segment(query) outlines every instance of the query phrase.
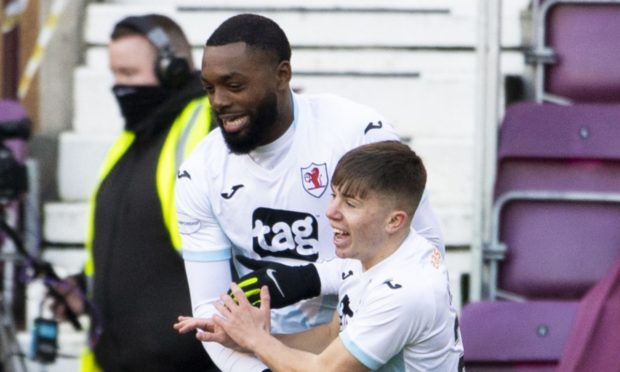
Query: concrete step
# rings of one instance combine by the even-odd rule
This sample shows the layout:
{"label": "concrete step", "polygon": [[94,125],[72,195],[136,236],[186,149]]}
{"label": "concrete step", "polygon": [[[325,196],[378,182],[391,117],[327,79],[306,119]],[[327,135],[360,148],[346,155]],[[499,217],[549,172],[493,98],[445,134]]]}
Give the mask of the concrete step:
{"label": "concrete step", "polygon": [[[475,53],[470,50],[414,50],[392,49],[292,49],[292,60],[293,74],[307,75],[355,71],[365,75],[379,72],[386,73],[402,74],[416,72],[423,76],[471,74],[475,71]],[[106,46],[91,46],[86,50],[85,67],[108,72],[109,65]],[[193,59],[197,68],[200,68],[204,46],[195,46],[193,50]],[[511,54],[522,55],[516,52],[506,52]]]}
{"label": "concrete step", "polygon": [[75,70],[74,75],[74,108],[73,131],[77,133],[86,133],[96,135],[114,135],[119,133],[123,129],[124,122],[116,101],[112,93],[111,89],[113,85],[113,78],[107,67],[107,54],[103,59],[106,64],[104,68],[98,68],[80,67]]}
{"label": "concrete step", "polygon": [[433,205],[444,207],[460,207],[471,208],[473,192],[472,188],[474,147],[472,141],[467,138],[433,138],[415,137],[410,145],[423,159],[428,174],[427,189],[432,197]]}
{"label": "concrete step", "polygon": [[396,5],[385,1],[379,6],[344,5],[339,7],[310,5],[301,7],[300,4],[259,6],[222,5],[208,6],[198,3],[192,5],[172,4],[156,6],[108,4],[92,4],[88,7],[85,39],[88,44],[105,44],[109,36],[109,32],[117,21],[130,14],[159,13],[166,14],[178,21],[185,29],[189,39],[193,45],[203,45],[207,38],[222,21],[236,14],[249,11],[262,14],[273,19],[285,30],[292,46],[323,46],[327,44],[333,45],[394,47],[413,46],[465,46],[472,47],[476,42],[475,0],[463,0],[459,7],[456,1],[438,1],[432,5],[429,1],[423,5],[413,3]]}
{"label": "concrete step", "polygon": [[[260,13],[273,19],[286,31],[293,46],[347,45],[426,47],[472,47],[476,44],[478,8],[477,0],[418,0],[382,1],[379,6],[376,1],[341,1],[327,0],[301,4],[294,0],[282,0],[266,3],[255,0],[238,2],[231,4],[206,4],[201,1],[174,1],[158,2],[158,6],[132,1],[121,4],[91,4],[88,9],[86,40],[88,44],[105,44],[114,23],[130,14],[160,13],[168,15],[179,22],[187,31],[190,41],[194,45],[203,45],[207,38],[222,21],[235,14],[246,12]],[[502,44],[507,47],[521,46],[522,38],[520,20],[520,12],[526,7],[530,0],[513,0],[502,3]]]}
{"label": "concrete step", "polygon": [[[310,75],[310,76],[331,73],[357,72],[361,74],[405,74],[415,72],[424,77],[471,75],[475,74],[476,60],[476,53],[472,50],[414,50],[392,49],[292,49],[292,60],[293,74]],[[109,66],[107,50],[106,46],[91,46],[86,50],[85,67],[105,72],[109,75],[108,70]],[[502,64],[501,68],[503,73],[522,74],[524,67],[524,61],[523,54],[518,51],[504,51],[502,55]],[[196,46],[193,50],[193,57],[196,67],[200,69],[204,46]],[[109,82],[111,86],[111,77]]]}
{"label": "concrete step", "polygon": [[65,244],[83,244],[85,240],[88,218],[88,202],[47,202],[43,208],[43,240],[50,243]]}
{"label": "concrete step", "polygon": [[[473,136],[474,125],[475,93],[475,82],[473,68],[473,55],[468,56],[457,56],[456,61],[468,60],[471,70],[467,73],[424,74],[412,69],[406,72],[385,70],[379,71],[344,71],[328,70],[294,74],[291,84],[293,88],[306,93],[319,93],[328,92],[341,95],[375,108],[390,120],[395,127],[403,136],[448,137]],[[111,81],[106,70],[82,69],[76,77],[76,115],[74,123],[74,132],[82,134],[97,134],[116,135],[122,128],[122,120],[118,113],[118,107],[110,91]],[[450,60],[449,56],[445,56],[445,60]],[[92,98],[101,97],[98,101]]]}
{"label": "concrete step", "polygon": [[467,247],[471,245],[472,241],[473,229],[471,207],[465,206],[445,206],[434,202],[431,194],[431,204],[439,220],[444,236],[446,245],[450,247]]}
{"label": "concrete step", "polygon": [[115,139],[115,135],[101,134],[88,134],[69,132],[60,133],[59,141],[58,162],[58,188],[60,199],[64,201],[84,201],[88,199],[97,181],[100,167],[109,148]]}

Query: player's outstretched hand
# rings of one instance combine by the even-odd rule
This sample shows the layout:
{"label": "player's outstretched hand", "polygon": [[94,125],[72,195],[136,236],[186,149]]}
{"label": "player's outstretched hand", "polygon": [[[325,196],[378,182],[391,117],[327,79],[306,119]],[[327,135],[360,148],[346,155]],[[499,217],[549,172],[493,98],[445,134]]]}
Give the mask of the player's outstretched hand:
{"label": "player's outstretched hand", "polygon": [[267,286],[261,287],[259,291],[260,301],[260,308],[253,307],[244,295],[243,290],[233,282],[231,288],[232,296],[228,295],[223,295],[220,297],[221,301],[215,304],[216,309],[220,312],[221,316],[214,316],[213,320],[216,326],[222,328],[228,336],[237,343],[240,347],[249,351],[253,351],[255,346],[259,344],[264,338],[270,336],[270,298]]}
{"label": "player's outstretched hand", "polygon": [[219,327],[217,327],[211,318],[197,318],[185,316],[179,316],[177,321],[173,326],[174,329],[181,334],[184,334],[189,332],[196,331],[196,339],[203,342],[217,342],[228,348],[239,350],[242,349]]}
{"label": "player's outstretched hand", "polygon": [[[268,287],[271,300],[271,308],[278,309],[295,303],[301,300],[319,296],[321,285],[319,276],[316,267],[312,264],[300,266],[289,266],[282,264],[269,261],[251,259],[244,256],[237,255],[236,258],[240,263],[253,271],[241,277],[238,282],[238,285],[250,303],[255,306],[260,306],[261,301],[260,294],[260,289],[263,285]],[[231,290],[227,293],[231,296]]]}

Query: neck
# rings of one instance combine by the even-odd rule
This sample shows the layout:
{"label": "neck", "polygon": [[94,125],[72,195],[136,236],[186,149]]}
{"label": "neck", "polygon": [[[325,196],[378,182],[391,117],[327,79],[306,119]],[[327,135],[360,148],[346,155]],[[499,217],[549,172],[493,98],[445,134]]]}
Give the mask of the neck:
{"label": "neck", "polygon": [[274,136],[271,142],[275,141],[279,138],[289,129],[292,124],[294,118],[293,107],[294,107],[293,102],[292,94],[290,90],[288,90],[284,93],[278,97],[278,111],[279,113],[276,125],[275,126]]}
{"label": "neck", "polygon": [[410,232],[410,227],[405,228],[407,229],[402,229],[390,236],[380,248],[376,250],[374,255],[366,259],[362,259],[362,265],[363,271],[367,271],[381,262],[390,256],[399,249],[404,241],[408,236]]}

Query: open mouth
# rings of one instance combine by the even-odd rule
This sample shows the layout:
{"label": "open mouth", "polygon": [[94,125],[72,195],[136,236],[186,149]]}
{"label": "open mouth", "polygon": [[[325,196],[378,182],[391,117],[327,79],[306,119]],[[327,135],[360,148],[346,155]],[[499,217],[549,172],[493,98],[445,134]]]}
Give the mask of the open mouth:
{"label": "open mouth", "polygon": [[341,246],[345,243],[346,243],[350,236],[351,235],[347,232],[343,230],[335,228],[333,228],[334,236],[334,244],[337,246]]}
{"label": "open mouth", "polygon": [[241,131],[244,127],[248,125],[249,121],[249,117],[246,115],[242,116],[228,117],[220,117],[222,124],[224,130],[229,133],[235,133]]}

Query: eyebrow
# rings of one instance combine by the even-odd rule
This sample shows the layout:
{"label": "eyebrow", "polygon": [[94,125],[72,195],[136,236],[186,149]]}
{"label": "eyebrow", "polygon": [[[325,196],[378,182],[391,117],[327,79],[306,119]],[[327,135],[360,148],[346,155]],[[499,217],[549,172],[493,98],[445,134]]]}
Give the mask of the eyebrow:
{"label": "eyebrow", "polygon": [[[240,78],[245,78],[245,75],[242,74],[237,72],[231,72],[231,73],[221,76],[217,79],[219,80],[217,81],[226,82],[235,78],[242,77]],[[201,75],[201,81],[205,84],[212,84],[203,77]]]}
{"label": "eyebrow", "polygon": [[[345,197],[343,198],[356,199],[360,199],[361,201],[361,198],[357,196],[347,192],[339,192],[340,196]],[[336,190],[332,189],[335,194],[336,192]]]}

